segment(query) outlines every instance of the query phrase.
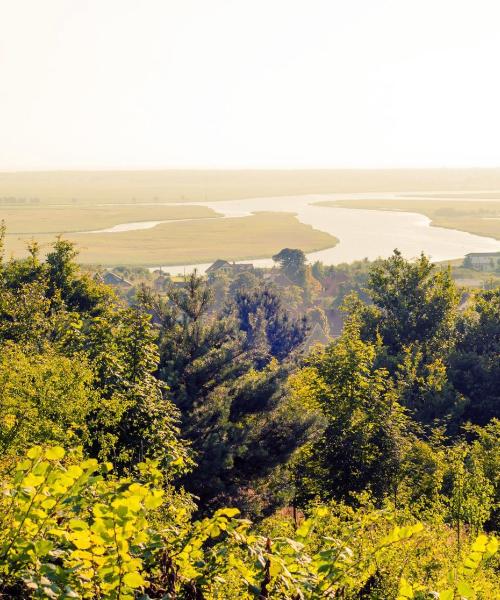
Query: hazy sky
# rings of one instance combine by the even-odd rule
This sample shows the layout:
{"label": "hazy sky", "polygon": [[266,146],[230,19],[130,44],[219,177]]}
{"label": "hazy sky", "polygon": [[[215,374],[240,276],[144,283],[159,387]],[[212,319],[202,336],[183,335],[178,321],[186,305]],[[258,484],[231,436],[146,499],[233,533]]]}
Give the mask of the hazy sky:
{"label": "hazy sky", "polygon": [[0,169],[108,167],[167,167],[172,166],[255,167],[500,166],[500,0],[0,0]]}

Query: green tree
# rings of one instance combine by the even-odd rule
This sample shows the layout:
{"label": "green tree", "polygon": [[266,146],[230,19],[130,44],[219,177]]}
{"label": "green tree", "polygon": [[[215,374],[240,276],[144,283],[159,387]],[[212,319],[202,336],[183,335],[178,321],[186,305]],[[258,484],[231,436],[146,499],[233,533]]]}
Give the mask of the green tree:
{"label": "green tree", "polygon": [[459,296],[449,271],[438,270],[423,253],[416,261],[407,261],[397,249],[391,257],[375,264],[369,274],[367,286],[370,298],[376,308],[375,321],[372,325],[372,335],[379,334],[388,356],[398,358],[407,346],[418,344],[426,356],[440,356],[452,345]]}
{"label": "green tree", "polygon": [[486,424],[494,417],[498,417],[498,408],[500,404],[500,288],[475,293],[469,301],[469,305],[465,312],[460,316],[457,327],[458,331],[456,346],[450,360],[450,378],[455,388],[466,400],[464,419],[482,425]]}
{"label": "green tree", "polygon": [[[82,442],[93,456],[104,458],[113,457],[118,468],[127,469],[147,456],[158,458],[175,455],[185,454],[185,450],[177,439],[177,411],[167,397],[162,385],[154,376],[157,366],[156,333],[150,324],[150,317],[139,310],[124,306],[107,287],[81,274],[75,261],[76,252],[72,244],[58,238],[44,262],[40,261],[36,244],[31,245],[28,259],[4,261],[0,267],[0,349],[13,344],[22,345],[33,358],[33,363],[22,363],[35,379],[44,375],[46,357],[54,357],[61,369],[66,358],[72,363],[80,363],[92,373],[89,379],[82,370],[82,382],[87,382],[93,396],[99,400],[86,415],[86,435],[82,435]],[[67,423],[62,418],[63,412],[46,404],[42,410],[53,419],[52,428],[66,427]],[[31,400],[34,404],[45,401],[34,391]],[[45,399],[57,404],[57,397],[52,394]],[[75,401],[82,396],[76,393]],[[80,413],[75,408],[75,418]]]}
{"label": "green tree", "polygon": [[397,391],[388,375],[386,369],[375,368],[376,350],[375,345],[361,340],[359,332],[359,325],[354,319],[347,324],[341,337],[323,350],[311,356],[306,366],[291,379],[294,392],[304,407],[312,408],[317,407],[325,421],[323,431],[304,450],[297,466],[297,476],[299,483],[299,498],[304,499],[318,497],[324,499],[331,498],[349,500],[351,493],[370,489],[376,498],[396,494],[404,459],[412,436],[409,419],[398,401]]}
{"label": "green tree", "polygon": [[290,280],[303,288],[306,283],[306,257],[303,251],[299,249],[284,248],[278,253],[272,257],[274,261],[278,263],[283,271]]}
{"label": "green tree", "polygon": [[[284,362],[280,363],[268,353],[267,322],[264,307],[255,311],[247,332],[240,330],[240,321],[232,311],[218,314],[213,310],[211,291],[207,283],[193,274],[187,280],[185,289],[172,288],[166,299],[144,289],[141,300],[151,313],[159,331],[158,339],[160,356],[158,375],[167,385],[172,398],[182,415],[182,436],[192,443],[197,467],[184,481],[186,488],[200,498],[202,508],[210,503],[221,504],[229,499],[243,506],[251,495],[253,487],[277,466],[285,464],[295,449],[305,441],[311,422],[309,416],[287,409],[287,398],[284,387],[290,366]],[[273,324],[273,334],[277,339],[286,324],[282,321]]]}
{"label": "green tree", "polygon": [[10,343],[3,346],[0,360],[0,450],[3,460],[10,460],[24,452],[33,445],[40,443],[52,443],[61,444],[67,447],[89,442],[88,418],[91,413],[98,406],[99,397],[93,386],[93,374],[85,355],[75,355],[71,358],[63,356],[48,347],[42,355],[28,355],[20,346]]}

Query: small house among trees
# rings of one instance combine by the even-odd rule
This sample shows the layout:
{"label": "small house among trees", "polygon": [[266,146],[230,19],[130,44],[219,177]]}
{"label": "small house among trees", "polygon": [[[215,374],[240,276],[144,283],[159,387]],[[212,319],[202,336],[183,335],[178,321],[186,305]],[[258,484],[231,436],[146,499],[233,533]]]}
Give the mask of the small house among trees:
{"label": "small house among trees", "polygon": [[132,288],[133,284],[129,281],[123,277],[111,271],[107,271],[102,277],[104,283],[113,287],[124,288]]}
{"label": "small house among trees", "polygon": [[220,275],[236,275],[240,273],[245,272],[251,271],[254,269],[254,265],[250,263],[231,263],[225,260],[218,259],[205,271],[209,279],[212,279]]}
{"label": "small house among trees", "polygon": [[478,270],[482,270],[486,271],[495,270],[500,268],[500,252],[492,252],[488,253],[470,253],[466,255],[463,264],[464,267],[470,268]]}

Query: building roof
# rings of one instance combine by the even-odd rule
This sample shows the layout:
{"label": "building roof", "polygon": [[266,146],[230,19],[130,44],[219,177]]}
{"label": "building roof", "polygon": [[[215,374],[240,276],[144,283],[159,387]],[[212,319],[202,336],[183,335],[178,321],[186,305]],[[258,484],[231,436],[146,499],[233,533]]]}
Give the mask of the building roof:
{"label": "building roof", "polygon": [[206,269],[205,273],[212,273],[224,268],[230,269],[236,273],[251,270],[254,268],[254,265],[250,263],[230,263],[226,260],[218,259],[210,267]]}
{"label": "building roof", "polygon": [[230,264],[227,260],[217,259],[211,266],[206,269],[206,273],[216,271],[222,267],[226,266],[230,266]]}
{"label": "building roof", "polygon": [[500,251],[496,252],[475,252],[466,254],[466,257],[500,257]]}
{"label": "building roof", "polygon": [[107,271],[103,277],[104,282],[111,285],[124,285],[127,287],[133,287],[132,283],[123,277],[111,271]]}

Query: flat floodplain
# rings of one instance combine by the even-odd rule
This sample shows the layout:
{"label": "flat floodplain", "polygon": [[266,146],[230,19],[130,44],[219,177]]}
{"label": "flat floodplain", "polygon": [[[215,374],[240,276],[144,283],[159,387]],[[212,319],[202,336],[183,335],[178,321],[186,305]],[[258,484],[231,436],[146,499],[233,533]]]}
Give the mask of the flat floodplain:
{"label": "flat floodplain", "polygon": [[[151,266],[208,262],[220,257],[236,260],[266,258],[285,247],[298,247],[309,253],[334,247],[343,235],[342,226],[325,231],[320,221],[312,223],[296,216],[293,204],[278,209],[277,205],[296,195],[352,194],[377,194],[379,200],[350,199],[336,201],[332,206],[340,207],[415,212],[427,215],[434,225],[499,239],[500,221],[497,217],[500,194],[500,169],[476,169],[472,170],[395,170],[391,171],[347,170],[269,170],[229,171],[193,170],[23,172],[0,174],[0,217],[7,225],[6,251],[16,257],[26,255],[26,243],[36,238],[44,252],[58,234],[79,244],[81,262],[108,265],[123,264]],[[254,214],[222,216],[217,207],[218,202],[263,198],[271,199]]]}

